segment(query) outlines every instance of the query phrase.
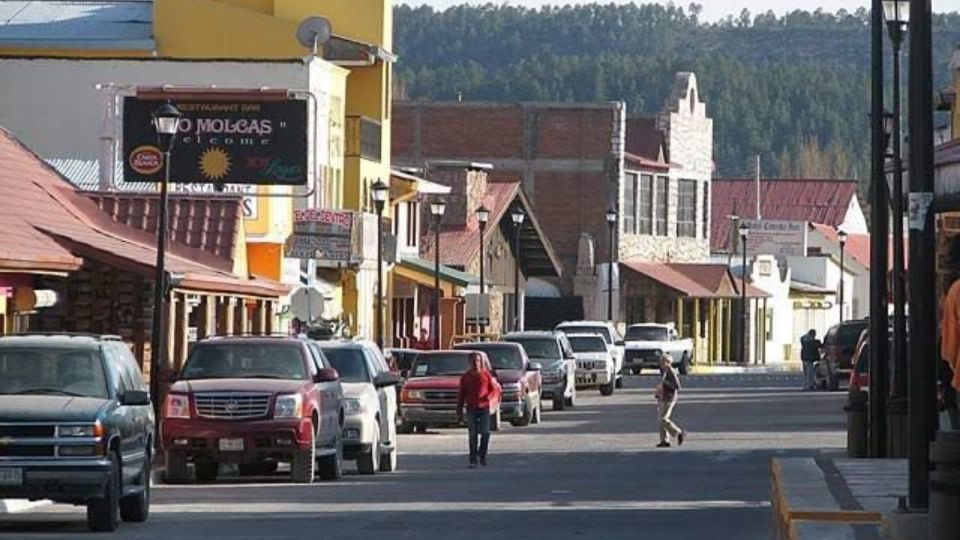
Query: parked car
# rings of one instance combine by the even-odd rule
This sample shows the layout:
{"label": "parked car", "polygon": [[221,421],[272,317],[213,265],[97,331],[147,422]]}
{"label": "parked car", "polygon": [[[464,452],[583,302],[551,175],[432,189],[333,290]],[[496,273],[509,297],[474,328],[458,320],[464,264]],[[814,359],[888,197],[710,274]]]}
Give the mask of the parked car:
{"label": "parked car", "polygon": [[622,387],[625,349],[625,344],[616,327],[611,321],[575,321],[561,323],[554,329],[565,333],[568,337],[572,334],[597,334],[601,335],[611,356],[615,363],[616,382],[615,386],[618,388]]}
{"label": "parked car", "polygon": [[869,326],[866,319],[846,321],[835,325],[828,330],[823,339],[823,349],[821,359],[815,367],[815,375],[818,387],[835,391],[839,389],[841,379],[848,379],[852,370],[852,362],[858,341],[862,332]]}
{"label": "parked car", "polygon": [[[869,325],[861,334],[856,347],[856,352],[852,361],[853,365],[850,377],[849,391],[869,391],[870,387],[870,356]],[[892,384],[894,358],[893,341],[893,329],[892,326],[888,328],[888,357],[889,365],[888,372]]]}
{"label": "parked car", "polygon": [[576,360],[576,385],[578,389],[585,388],[599,388],[601,395],[608,396],[613,395],[617,379],[615,363],[602,336],[595,334],[571,334],[567,336]]}
{"label": "parked car", "polygon": [[344,396],[343,405],[345,416],[343,431],[343,445],[344,459],[357,461],[358,471],[362,474],[371,474],[395,471],[397,464],[397,436],[398,400],[396,387],[400,378],[391,371],[384,358],[375,344],[362,341],[346,342],[321,342],[320,347],[328,361],[339,374]]}
{"label": "parked car", "polygon": [[562,332],[527,331],[523,332],[509,333],[503,337],[503,341],[522,345],[530,360],[540,363],[542,367],[541,371],[542,387],[541,399],[552,400],[552,410],[562,410],[567,407],[574,407],[576,403],[576,362],[568,340]]}
{"label": "parked car", "polygon": [[154,428],[154,418],[149,395],[136,361],[130,350],[118,337],[66,335],[28,335],[0,338],[0,498],[50,499],[55,502],[86,506],[88,527],[95,531],[114,531],[120,521],[143,522],[148,518],[150,507],[150,485]]}
{"label": "parked car", "polygon": [[275,471],[278,462],[290,462],[292,481],[299,483],[313,483],[318,468],[321,479],[332,480],[341,477],[343,452],[342,431],[345,414],[339,375],[315,343],[303,337],[213,337],[196,343],[166,399],[161,429],[163,449],[166,453],[166,479],[179,483],[188,479],[188,463],[193,463],[196,478],[201,481],[215,481],[221,463],[237,463],[245,474]]}
{"label": "parked car", "polygon": [[693,357],[693,340],[688,338],[680,339],[675,328],[668,324],[645,323],[630,325],[627,329],[624,339],[625,343],[625,357],[624,362],[625,368],[639,375],[644,368],[659,369],[659,357],[665,353],[672,357],[674,366],[684,375],[688,374]]}
{"label": "parked car", "polygon": [[385,355],[392,357],[395,363],[395,368],[398,372],[401,378],[405,378],[408,372],[411,368],[416,357],[421,351],[413,349],[385,349]]}
{"label": "parked car", "polygon": [[[401,392],[401,413],[403,417],[402,432],[422,431],[429,427],[440,426],[459,426],[459,421],[457,407],[460,379],[470,366],[469,357],[472,351],[456,350],[422,352],[417,357]],[[501,413],[499,399],[491,403],[491,430],[496,431],[501,428]],[[481,351],[486,365],[490,366],[489,358]]]}
{"label": "parked car", "polygon": [[502,419],[509,421],[512,425],[520,427],[540,423],[542,410],[541,399],[541,364],[531,362],[522,346],[516,343],[498,342],[473,342],[454,345],[454,350],[471,350],[484,352],[489,359],[493,371],[503,390],[500,407]]}

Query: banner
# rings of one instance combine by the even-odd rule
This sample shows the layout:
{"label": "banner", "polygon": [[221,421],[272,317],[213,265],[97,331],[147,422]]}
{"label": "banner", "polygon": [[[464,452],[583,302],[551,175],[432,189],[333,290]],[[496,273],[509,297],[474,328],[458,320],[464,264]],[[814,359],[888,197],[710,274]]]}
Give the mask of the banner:
{"label": "banner", "polygon": [[[307,102],[302,100],[261,101],[243,99],[242,95],[213,99],[173,99],[169,100],[183,115],[179,122],[177,138],[171,157],[170,181],[174,183],[240,184],[297,186],[308,182],[308,137]],[[158,148],[156,132],[152,122],[152,112],[167,100],[132,97],[124,98],[123,115],[123,154],[125,182],[162,182],[164,173],[162,149]]]}

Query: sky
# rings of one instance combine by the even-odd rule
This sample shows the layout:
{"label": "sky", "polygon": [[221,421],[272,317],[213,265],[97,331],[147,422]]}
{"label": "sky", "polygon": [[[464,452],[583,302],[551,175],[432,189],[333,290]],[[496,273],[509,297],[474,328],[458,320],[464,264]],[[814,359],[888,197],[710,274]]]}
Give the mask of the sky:
{"label": "sky", "polygon": [[[826,11],[834,12],[842,8],[850,11],[869,6],[870,0],[703,0],[696,0],[704,7],[703,20],[714,21],[731,14],[737,16],[745,7],[754,15],[771,9],[779,15],[788,10],[801,9],[811,11],[821,7]],[[395,0],[399,3],[405,3],[413,5],[427,4],[437,8],[444,8],[465,3],[476,4],[485,4],[489,3],[519,5],[534,7],[550,4],[590,3],[595,1],[601,3],[631,3],[631,0],[466,0]],[[931,0],[934,12],[960,11],[960,0]],[[686,7],[691,0],[676,0],[674,4]],[[645,0],[640,3],[649,3],[653,2],[665,4],[670,2],[657,0]]]}

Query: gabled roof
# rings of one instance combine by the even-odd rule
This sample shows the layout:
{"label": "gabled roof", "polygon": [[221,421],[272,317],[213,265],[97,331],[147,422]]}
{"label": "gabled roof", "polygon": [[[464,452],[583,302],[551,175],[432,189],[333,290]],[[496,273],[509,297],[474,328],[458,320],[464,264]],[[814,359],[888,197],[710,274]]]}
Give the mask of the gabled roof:
{"label": "gabled roof", "polygon": [[[857,182],[852,180],[817,180],[763,179],[760,192],[761,214],[764,219],[814,222],[837,227],[845,222],[851,202],[857,193]],[[736,215],[751,218],[756,214],[756,184],[754,179],[713,179],[711,190],[711,248],[715,253],[729,250],[730,226],[730,216]]]}
{"label": "gabled roof", "polygon": [[[92,201],[80,193],[42,160],[19,142],[6,129],[0,128],[0,231],[0,269],[29,272],[56,271],[72,271],[80,268],[84,256],[103,258],[132,271],[150,274],[155,264],[155,234],[116,223]],[[181,288],[201,284],[215,287],[217,291],[256,296],[278,296],[287,293],[287,288],[279,283],[236,276],[225,269],[225,260],[216,265],[211,262],[213,255],[171,242],[166,262],[167,268]]]}
{"label": "gabled roof", "polygon": [[[868,270],[871,266],[871,236],[863,234],[848,234],[847,240],[844,249],[846,255],[854,259]],[[829,241],[838,244],[838,231],[833,227],[820,224],[811,224],[811,228],[821,234]],[[909,263],[909,238],[905,234],[904,239],[904,264],[906,269]],[[891,237],[888,247],[888,269],[893,269],[893,246]]]}
{"label": "gabled roof", "polygon": [[156,46],[153,36],[153,2],[148,0],[95,0],[73,1],[45,0],[1,0],[0,5],[0,47],[15,48],[61,48],[99,50],[133,50],[153,51]]}
{"label": "gabled roof", "polygon": [[[559,277],[562,271],[562,267],[549,240],[542,230],[531,205],[517,180],[512,182],[489,182],[482,204],[491,211],[485,234],[489,236],[494,232],[503,219],[507,219],[507,214],[512,205],[519,204],[523,207],[527,217],[521,231],[521,264],[527,274],[533,276]],[[440,260],[443,265],[465,267],[479,251],[479,221],[474,213],[464,225],[445,226],[440,233]],[[429,233],[421,244],[423,259],[434,260],[434,235]]]}

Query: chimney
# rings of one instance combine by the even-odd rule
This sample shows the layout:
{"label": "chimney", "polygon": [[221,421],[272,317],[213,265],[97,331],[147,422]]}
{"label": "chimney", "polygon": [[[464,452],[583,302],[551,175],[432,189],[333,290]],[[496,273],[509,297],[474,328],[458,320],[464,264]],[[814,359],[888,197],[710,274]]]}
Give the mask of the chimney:
{"label": "chimney", "polygon": [[487,192],[488,176],[485,168],[464,165],[451,166],[432,166],[429,171],[428,180],[451,187],[452,192],[445,197],[446,207],[442,222],[444,226],[463,226],[475,215],[477,209],[481,206],[483,198]]}

